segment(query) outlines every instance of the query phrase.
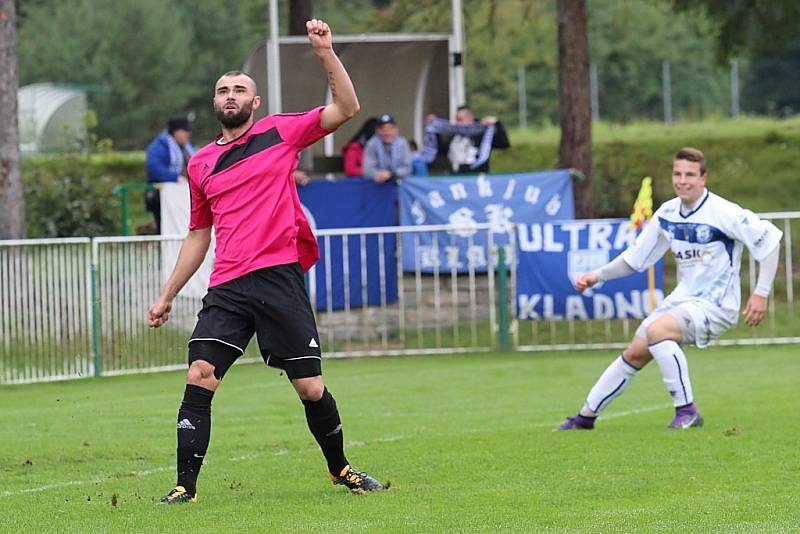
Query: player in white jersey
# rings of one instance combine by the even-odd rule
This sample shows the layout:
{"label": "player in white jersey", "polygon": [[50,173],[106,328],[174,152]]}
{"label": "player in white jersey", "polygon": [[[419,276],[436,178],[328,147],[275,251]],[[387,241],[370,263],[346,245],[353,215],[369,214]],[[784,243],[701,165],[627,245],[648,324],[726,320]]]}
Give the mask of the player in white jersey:
{"label": "player in white jersey", "polygon": [[694,403],[686,356],[680,346],[691,343],[702,349],[737,322],[741,303],[740,286],[740,264],[744,245],[759,264],[758,281],[743,311],[745,323],[756,326],[766,315],[767,301],[778,266],[781,231],[768,221],[763,221],[751,212],[706,190],[706,163],[702,152],[693,148],[683,148],[673,158],[672,182],[676,197],[662,204],[631,247],[598,270],[580,275],[576,281],[576,289],[581,292],[602,281],[623,277],[637,271],[641,272],[671,250],[677,265],[679,282],[673,292],[641,323],[628,347],[603,373],[590,391],[584,405],[576,416],[567,418],[557,430],[592,429],[596,419],[612,400],[624,392],[638,371],[652,359],[656,360],[676,410],[669,428],[688,428],[702,425],[703,420]]}

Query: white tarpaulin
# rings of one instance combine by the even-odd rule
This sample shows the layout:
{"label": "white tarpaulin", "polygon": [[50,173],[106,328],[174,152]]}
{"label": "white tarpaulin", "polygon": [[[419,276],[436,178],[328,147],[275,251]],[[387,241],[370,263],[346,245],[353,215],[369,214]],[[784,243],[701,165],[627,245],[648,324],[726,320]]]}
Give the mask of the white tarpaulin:
{"label": "white tarpaulin", "polygon": [[[162,235],[169,236],[183,236],[187,233],[189,221],[190,205],[189,187],[187,183],[165,183],[160,185],[161,203],[161,223]],[[181,291],[181,295],[190,297],[201,298],[206,294],[213,265],[213,255],[215,244],[213,232],[209,250],[203,263]],[[162,244],[162,269],[163,281],[167,280],[173,269],[176,262],[182,241],[176,240],[164,240]]]}

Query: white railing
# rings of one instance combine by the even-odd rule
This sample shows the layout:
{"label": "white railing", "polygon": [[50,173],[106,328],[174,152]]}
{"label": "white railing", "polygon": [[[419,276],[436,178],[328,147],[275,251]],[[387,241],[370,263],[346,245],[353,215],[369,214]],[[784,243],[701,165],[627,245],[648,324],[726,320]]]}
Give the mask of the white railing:
{"label": "white railing", "polygon": [[[426,232],[440,235],[432,254],[438,258],[438,246],[446,246],[461,227],[443,226],[359,228],[316,231],[324,255],[307,277],[308,291],[316,313],[323,351],[327,357],[444,353],[488,351],[504,348],[504,332],[517,350],[530,351],[624,347],[635,329],[636,321],[503,321],[513,315],[515,268],[512,260],[505,292],[498,287],[501,269],[489,277],[479,263],[458,266],[431,260],[431,250],[423,252],[422,235]],[[168,324],[158,329],[147,328],[146,309],[157,296],[177,254],[182,236],[115,237],[0,241],[0,384],[29,382],[186,368],[186,343],[194,325],[205,287],[202,281],[190,283],[175,300]],[[800,212],[761,214],[783,228],[782,261],[766,321],[754,330],[741,325],[724,335],[719,344],[800,343],[800,330],[793,301],[797,276]],[[489,225],[479,224],[468,229],[475,234],[466,241],[470,247],[483,236],[483,256],[490,265],[497,265],[497,248]],[[743,296],[755,283],[755,261],[743,262]],[[260,361],[256,343],[251,343],[242,361]],[[404,246],[413,249],[413,266],[403,265]]]}
{"label": "white railing", "polygon": [[90,376],[94,373],[91,333],[93,321],[90,286],[90,240],[86,238],[50,239],[0,241],[0,383],[20,383],[38,381],[44,379],[60,379]]}
{"label": "white railing", "polygon": [[[800,248],[797,243],[800,238],[800,212],[773,212],[758,214],[761,218],[770,220],[784,232],[781,244],[781,262],[769,303],[768,316],[758,327],[748,327],[741,322],[714,343],[720,345],[746,345],[800,343],[800,325],[795,308],[795,284],[800,284],[800,278],[797,271],[800,266]],[[614,349],[626,347],[638,324],[638,320],[552,321],[514,321],[510,325],[515,348],[522,351],[578,350],[585,349]],[[745,247],[742,265],[742,300],[746,300],[756,283],[756,263]],[[665,269],[666,279],[675,279],[675,267],[668,262]]]}
{"label": "white railing", "polygon": [[[149,329],[146,322],[147,307],[157,296],[174,263],[182,236],[136,236],[69,239],[0,241],[0,383],[17,383],[184,368],[186,363],[186,343],[193,328],[207,282],[192,280],[175,300],[168,324],[159,329]],[[480,272],[480,265],[470,265],[463,273],[433,260],[427,267],[418,260],[411,272],[404,272],[402,261],[403,235],[412,236],[412,248],[419,248],[421,233],[441,234],[440,242],[448,242],[448,232],[463,228],[452,226],[431,226],[322,230],[316,232],[325,254],[307,277],[310,298],[316,313],[323,351],[329,357],[488,351],[493,347],[496,330],[494,277]],[[487,250],[494,249],[489,224],[479,224],[468,229],[488,242]],[[256,343],[251,343],[242,361],[260,360]],[[316,282],[319,269],[325,273],[321,288]],[[318,298],[325,304],[318,310]]]}

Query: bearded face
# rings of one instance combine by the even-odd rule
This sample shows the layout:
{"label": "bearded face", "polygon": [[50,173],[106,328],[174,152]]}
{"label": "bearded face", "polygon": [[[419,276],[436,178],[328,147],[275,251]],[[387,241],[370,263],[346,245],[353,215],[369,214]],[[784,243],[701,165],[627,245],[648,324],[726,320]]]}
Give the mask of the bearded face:
{"label": "bearded face", "polygon": [[221,123],[223,127],[230,129],[238,127],[246,123],[253,113],[253,105],[255,98],[243,103],[239,106],[234,102],[228,101],[221,105],[214,103],[214,109],[217,120]]}

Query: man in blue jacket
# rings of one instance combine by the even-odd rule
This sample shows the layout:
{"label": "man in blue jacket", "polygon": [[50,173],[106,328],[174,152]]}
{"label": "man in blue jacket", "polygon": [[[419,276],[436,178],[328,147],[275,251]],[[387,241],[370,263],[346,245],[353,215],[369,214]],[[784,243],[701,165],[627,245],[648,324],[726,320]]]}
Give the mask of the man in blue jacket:
{"label": "man in blue jacket", "polygon": [[191,134],[191,126],[189,120],[183,117],[176,117],[169,119],[166,130],[162,131],[148,146],[146,154],[147,183],[156,187],[145,192],[145,200],[146,211],[153,212],[157,234],[161,231],[160,195],[157,184],[168,182],[186,182],[186,164],[196,150],[190,142]]}

